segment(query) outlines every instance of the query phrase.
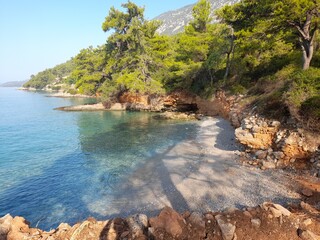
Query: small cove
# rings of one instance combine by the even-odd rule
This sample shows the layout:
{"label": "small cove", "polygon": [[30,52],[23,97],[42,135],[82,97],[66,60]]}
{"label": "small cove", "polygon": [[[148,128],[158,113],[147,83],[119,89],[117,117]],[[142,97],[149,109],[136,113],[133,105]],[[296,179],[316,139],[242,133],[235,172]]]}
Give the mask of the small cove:
{"label": "small cove", "polygon": [[67,222],[71,224],[91,216],[102,219],[107,214],[101,214],[88,207],[92,201],[97,202],[101,205],[108,205],[109,199],[115,192],[114,186],[124,181],[129,174],[137,169],[155,154],[165,151],[169,146],[185,140],[195,138],[199,125],[195,122],[170,122],[154,120],[151,113],[115,112],[67,112],[53,111],[55,107],[86,103],[91,99],[47,98],[45,94],[20,91],[10,88],[0,88],[1,119],[0,124],[0,216],[8,213],[25,217],[32,225],[47,229],[57,227],[60,222]]}
{"label": "small cove", "polygon": [[206,118],[201,121],[161,121],[153,119],[153,114],[132,112],[69,112],[53,111],[56,107],[83,103],[89,99],[72,99],[48,98],[42,94],[0,89],[0,114],[4,116],[0,119],[0,206],[0,216],[8,213],[25,217],[34,226],[47,230],[57,227],[61,222],[72,224],[92,216],[99,220],[104,220],[119,216],[124,217],[137,213],[144,213],[154,217],[164,206],[170,206],[179,212],[190,211],[204,212],[211,211],[221,211],[226,208],[236,207],[241,209],[246,206],[256,206],[266,201],[272,201],[280,204],[294,202],[299,198],[299,194],[292,190],[292,180],[283,170],[265,171],[240,165],[235,152],[238,148],[235,139],[234,130],[228,121],[221,118]]}

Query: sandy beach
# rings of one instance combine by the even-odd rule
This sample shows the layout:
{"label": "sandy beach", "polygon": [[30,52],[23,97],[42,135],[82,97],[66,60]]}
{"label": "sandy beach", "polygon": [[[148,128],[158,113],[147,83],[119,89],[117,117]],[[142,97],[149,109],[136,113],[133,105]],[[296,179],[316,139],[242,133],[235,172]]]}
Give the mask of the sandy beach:
{"label": "sandy beach", "polygon": [[124,216],[136,213],[145,213],[151,215],[157,214],[159,210],[166,206],[172,207],[176,210],[182,212],[187,210],[203,212],[210,211],[216,211],[234,207],[241,208],[245,206],[255,206],[266,201],[272,201],[278,203],[285,203],[293,201],[298,198],[298,194],[289,190],[289,179],[282,170],[264,171],[257,169],[249,169],[238,162],[236,153],[238,149],[234,136],[234,130],[229,123],[221,118],[207,118],[199,122],[200,128],[197,139],[185,141],[169,147],[165,152],[159,153],[130,175],[126,181],[114,187],[116,194],[109,199],[110,203],[106,206],[105,201],[97,202],[89,202],[87,206],[92,212],[98,213],[105,217]]}

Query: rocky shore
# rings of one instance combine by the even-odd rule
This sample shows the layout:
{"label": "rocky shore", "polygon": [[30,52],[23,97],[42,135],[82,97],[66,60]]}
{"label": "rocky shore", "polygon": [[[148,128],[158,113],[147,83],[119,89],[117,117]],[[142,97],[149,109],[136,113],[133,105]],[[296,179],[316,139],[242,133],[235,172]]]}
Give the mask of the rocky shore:
{"label": "rocky shore", "polygon": [[287,208],[270,202],[266,202],[256,207],[245,208],[241,209],[233,208],[227,209],[221,212],[208,212],[204,214],[197,212],[185,212],[181,214],[169,207],[164,207],[157,217],[149,217],[142,214],[138,214],[125,218],[117,218],[104,221],[100,221],[90,218],[82,222],[71,226],[64,223],[60,224],[57,228],[47,232],[36,228],[31,228],[26,220],[21,217],[13,217],[9,215],[0,218],[0,240],[21,240],[25,239],[40,240],[86,240],[103,239],[110,240],[125,239],[129,240],[133,239],[148,240],[146,239],[163,240],[178,239],[203,240],[201,239],[214,240],[241,240],[248,239],[267,240],[271,239],[284,240],[320,240],[320,227],[319,216],[320,212],[307,202],[301,201],[300,205],[292,205]]}

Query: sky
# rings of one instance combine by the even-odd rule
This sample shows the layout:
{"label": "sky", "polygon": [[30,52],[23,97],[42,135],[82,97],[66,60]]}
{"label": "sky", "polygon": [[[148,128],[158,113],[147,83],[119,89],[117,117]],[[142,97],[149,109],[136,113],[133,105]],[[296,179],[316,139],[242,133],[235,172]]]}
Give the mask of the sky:
{"label": "sky", "polygon": [[[43,70],[64,62],[74,56],[82,49],[87,47],[100,45],[105,43],[109,33],[103,32],[101,26],[110,9],[113,6],[121,10],[121,4],[127,0],[0,0],[0,83],[11,81],[21,81],[28,80],[31,75]],[[150,20],[164,12],[177,9],[186,5],[191,4],[196,2],[196,0],[163,0],[159,1],[137,0],[133,0],[137,5],[145,7],[145,17]]]}

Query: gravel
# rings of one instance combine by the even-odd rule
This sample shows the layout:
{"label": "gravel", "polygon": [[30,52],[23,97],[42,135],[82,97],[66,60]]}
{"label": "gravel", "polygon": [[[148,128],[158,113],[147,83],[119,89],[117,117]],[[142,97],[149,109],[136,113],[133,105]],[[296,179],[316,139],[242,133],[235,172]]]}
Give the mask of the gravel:
{"label": "gravel", "polygon": [[218,118],[207,118],[199,122],[201,126],[196,140],[187,140],[171,147],[164,152],[159,154],[148,161],[139,169],[128,177],[127,181],[116,187],[117,191],[115,195],[111,196],[108,200],[110,204],[104,204],[100,202],[92,202],[87,206],[90,211],[99,213],[104,217],[125,216],[136,213],[143,213],[155,216],[164,206],[169,206],[180,212],[188,210],[201,212],[214,211],[220,211],[227,208],[234,207],[239,208],[255,206],[267,201],[283,204],[295,201],[300,195],[290,190],[290,178],[281,170],[264,171],[243,166],[237,161],[239,147],[236,143],[233,128],[228,121]]}

